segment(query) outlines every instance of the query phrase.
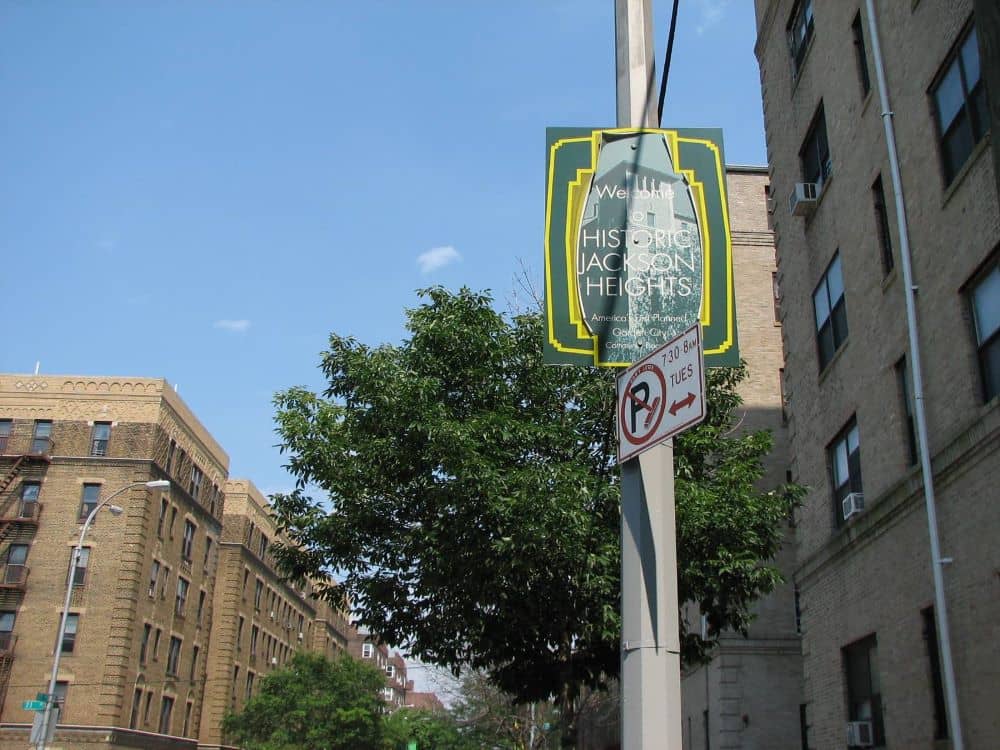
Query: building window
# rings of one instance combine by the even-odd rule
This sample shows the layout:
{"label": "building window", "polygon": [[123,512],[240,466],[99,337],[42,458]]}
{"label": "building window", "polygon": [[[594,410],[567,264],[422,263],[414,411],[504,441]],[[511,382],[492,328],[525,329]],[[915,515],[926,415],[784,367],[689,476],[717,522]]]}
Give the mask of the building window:
{"label": "building window", "polygon": [[365,643],[362,647],[362,658],[373,658],[374,648],[373,644],[369,643]]}
{"label": "building window", "polygon": [[242,584],[242,588],[241,592],[243,600],[245,601],[245,597],[250,571],[245,568],[244,571]]}
{"label": "building window", "polygon": [[871,722],[875,746],[885,745],[880,688],[880,682],[877,663],[877,642],[874,634],[844,647],[842,652],[847,686],[848,708],[848,720],[852,722]]}
{"label": "building window", "polygon": [[794,7],[786,29],[789,50],[793,65],[793,76],[797,74],[803,62],[805,54],[814,32],[814,23],[812,7],[812,0],[799,0]]}
{"label": "building window", "polygon": [[174,703],[174,698],[167,696],[163,696],[162,698],[158,729],[159,734],[170,734],[171,716]]}
{"label": "building window", "polygon": [[146,698],[143,713],[143,725],[148,725],[149,721],[149,717],[153,693],[154,692],[150,691],[146,694]]}
{"label": "building window", "polygon": [[16,612],[11,610],[0,611],[0,655],[7,656],[11,655],[14,644],[13,630],[16,618]]}
{"label": "building window", "polygon": [[907,459],[910,466],[916,464],[919,458],[917,447],[913,409],[911,382],[905,354],[894,366],[901,403],[903,417],[904,437],[907,447]]}
{"label": "building window", "polygon": [[194,500],[197,501],[199,497],[201,483],[203,476],[202,472],[198,467],[193,465],[192,467],[189,486],[189,493]]}
{"label": "building window", "polygon": [[261,532],[259,539],[259,557],[263,560],[265,557],[267,550],[269,541],[267,537]]}
{"label": "building window", "polygon": [[259,612],[261,607],[261,601],[263,593],[263,584],[262,580],[258,578],[256,581],[255,588],[254,603],[255,611]]}
{"label": "building window", "polygon": [[252,671],[248,671],[246,677],[246,693],[245,697],[248,699],[252,697],[255,679],[255,675]]}
{"label": "building window", "polygon": [[862,23],[860,10],[856,15],[852,23],[852,33],[859,78],[863,96],[866,96],[870,90],[870,81]]}
{"label": "building window", "polygon": [[176,441],[172,438],[169,443],[167,459],[166,464],[166,473],[169,474],[171,473],[176,446]]}
{"label": "building window", "polygon": [[196,617],[196,624],[200,626],[204,610],[204,606],[206,598],[206,592],[200,589]]}
{"label": "building window", "polygon": [[141,688],[135,688],[133,695],[133,705],[130,713],[129,726],[130,729],[135,729],[137,725],[143,692]]}
{"label": "building window", "polygon": [[236,639],[236,650],[241,652],[242,648],[242,638],[245,622],[245,618],[241,615],[238,616]]}
{"label": "building window", "polygon": [[984,396],[987,401],[1000,394],[1000,253],[989,263],[988,270],[974,284],[970,293],[970,297]]}
{"label": "building window", "polygon": [[152,560],[148,591],[148,596],[151,598],[155,597],[156,590],[160,571],[160,563],[156,559]]}
{"label": "building window", "polygon": [[950,54],[930,91],[936,112],[945,183],[950,184],[989,128],[989,120],[985,85],[980,74],[980,65],[976,29],[970,24],[963,37]]}
{"label": "building window", "polygon": [[79,614],[73,613],[69,613],[66,620],[66,625],[61,645],[61,653],[66,654],[70,654],[74,652],[76,642],[79,623]]}
{"label": "building window", "polygon": [[29,545],[20,543],[12,543],[8,548],[5,573],[4,574],[4,583],[19,585],[23,584],[27,573],[26,566],[26,561],[29,550]]}
{"label": "building window", "polygon": [[163,537],[163,528],[168,508],[168,501],[165,497],[161,497],[160,504],[160,508],[158,517],[157,536],[162,539]]}
{"label": "building window", "polygon": [[887,275],[894,268],[894,261],[885,193],[881,174],[876,179],[871,188],[876,224],[876,232],[881,254],[883,274]]}
{"label": "building window", "polygon": [[4,454],[7,453],[8,442],[12,429],[12,420],[8,419],[2,419],[0,422],[0,454]]}
{"label": "building window", "polygon": [[95,422],[92,431],[90,456],[106,456],[108,453],[108,445],[110,437],[111,427],[111,422]]}
{"label": "building window", "polygon": [[839,253],[836,253],[813,294],[818,353],[820,369],[824,369],[830,362],[836,352],[847,338],[848,330],[842,273]]}
{"label": "building window", "polygon": [[154,633],[154,637],[152,655],[154,661],[158,660],[158,650],[160,642],[162,635],[162,628],[156,628]]}
{"label": "building window", "polygon": [[32,442],[31,453],[40,454],[49,453],[52,445],[51,435],[52,431],[52,422],[47,420],[39,420],[34,423],[34,429]]}
{"label": "building window", "polygon": [[935,730],[934,735],[935,740],[948,739],[948,729],[944,689],[940,660],[939,648],[934,610],[933,606],[921,611],[923,623],[923,635],[926,645],[931,686],[933,695],[933,706]]}
{"label": "building window", "polygon": [[180,576],[178,576],[175,604],[175,615],[183,617],[184,613],[189,583],[187,580]]}
{"label": "building window", "polygon": [[68,697],[69,681],[57,681],[54,693],[54,703],[61,707],[60,714],[60,718],[65,717]]}
{"label": "building window", "polygon": [[196,527],[194,523],[189,520],[185,520],[184,529],[182,540],[182,556],[184,560],[190,562],[192,558],[193,544]]}
{"label": "building window", "polygon": [[781,323],[781,298],[779,281],[777,272],[772,272],[772,289],[773,299],[774,321],[776,323]]}
{"label": "building window", "polygon": [[861,471],[859,440],[859,432],[856,420],[853,416],[828,448],[828,458],[831,468],[835,513],[838,526],[844,524],[843,500],[850,493],[863,491]]}
{"label": "building window", "polygon": [[206,540],[203,561],[203,567],[206,571],[209,569],[210,559],[213,543],[213,541],[211,537],[206,536]]}
{"label": "building window", "polygon": [[256,625],[252,625],[251,630],[250,655],[251,657],[255,657],[257,653],[257,646],[259,635],[259,627]]}
{"label": "building window", "polygon": [[799,153],[803,179],[806,183],[815,183],[817,196],[821,191],[824,184],[832,173],[832,164],[826,129],[824,107],[821,101]]}
{"label": "building window", "polygon": [[171,508],[171,515],[168,532],[169,539],[173,540],[174,536],[174,532],[178,510],[176,506]]}
{"label": "building window", "polygon": [[190,729],[190,724],[193,708],[193,702],[187,701],[185,708],[185,712],[182,732],[182,736],[188,736]]}
{"label": "building window", "polygon": [[34,519],[37,515],[37,504],[40,492],[40,482],[23,482],[21,488],[21,503],[19,513],[19,518],[30,519]]}
{"label": "building window", "polygon": [[98,505],[100,501],[101,484],[83,484],[82,493],[81,505],[79,513],[79,519],[83,522]]}
{"label": "building window", "polygon": [[168,658],[166,666],[166,674],[176,676],[180,658],[180,653],[182,642],[180,638],[175,636],[171,636],[168,652]]}
{"label": "building window", "polygon": [[[85,585],[90,553],[90,547],[82,547],[70,572],[72,579],[72,585],[76,587],[81,587]],[[72,565],[75,549],[73,550],[70,560]]]}
{"label": "building window", "polygon": [[194,645],[192,652],[192,656],[189,675],[189,680],[194,681],[196,676],[198,659],[200,650],[200,646]]}
{"label": "building window", "polygon": [[141,665],[146,663],[149,641],[152,630],[152,626],[149,624],[144,624],[142,638],[141,637],[139,659]]}

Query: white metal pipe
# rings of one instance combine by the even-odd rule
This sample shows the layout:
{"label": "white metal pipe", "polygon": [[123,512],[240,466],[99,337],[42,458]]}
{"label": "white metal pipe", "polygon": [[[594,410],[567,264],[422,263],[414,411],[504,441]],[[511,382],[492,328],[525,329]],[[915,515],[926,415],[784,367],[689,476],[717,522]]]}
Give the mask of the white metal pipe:
{"label": "white metal pipe", "polygon": [[873,0],[866,0],[869,30],[884,128],[886,137],[900,241],[900,263],[902,271],[910,354],[909,360],[913,387],[914,411],[927,517],[935,600],[935,613],[938,631],[949,731],[953,750],[964,750],[946,604],[937,518],[933,476],[927,433],[918,328],[915,305],[916,288],[913,283],[907,220],[893,121],[880,45]]}

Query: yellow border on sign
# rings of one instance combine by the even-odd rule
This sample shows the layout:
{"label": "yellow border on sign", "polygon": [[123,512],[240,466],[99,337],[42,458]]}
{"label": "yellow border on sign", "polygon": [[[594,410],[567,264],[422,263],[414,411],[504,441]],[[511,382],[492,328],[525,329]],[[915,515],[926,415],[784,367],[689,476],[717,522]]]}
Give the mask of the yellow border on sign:
{"label": "yellow border on sign", "polygon": [[[710,140],[682,137],[675,131],[660,129],[614,128],[594,130],[591,135],[557,140],[551,147],[549,159],[544,242],[546,283],[546,301],[548,320],[548,339],[553,348],[562,353],[591,355],[596,366],[628,367],[628,363],[600,361],[597,336],[590,334],[582,320],[574,261],[575,247],[572,235],[583,207],[580,192],[586,178],[592,175],[596,169],[601,133],[662,133],[670,147],[675,169],[686,177],[697,206],[698,221],[703,243],[703,296],[700,320],[704,327],[710,326],[711,318],[711,239],[707,224],[707,207],[703,182],[695,180],[694,170],[682,168],[679,162],[679,142],[705,146],[715,155],[716,175],[719,181],[722,216],[725,236],[726,285],[726,327],[725,338],[717,348],[706,350],[704,354],[720,354],[731,348],[734,342],[734,305],[732,249],[725,176],[718,146]],[[576,325],[579,337],[592,339],[592,349],[585,349],[563,345],[555,336],[552,303],[552,257],[550,241],[556,152],[563,145],[587,141],[591,141],[591,169],[578,169],[576,179],[567,184],[566,221],[564,241],[569,323]]]}

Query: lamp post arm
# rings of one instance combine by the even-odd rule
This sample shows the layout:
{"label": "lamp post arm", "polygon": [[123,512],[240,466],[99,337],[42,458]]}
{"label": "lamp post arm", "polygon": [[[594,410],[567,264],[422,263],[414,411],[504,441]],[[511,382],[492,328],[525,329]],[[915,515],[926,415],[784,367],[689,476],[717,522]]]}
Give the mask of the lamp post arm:
{"label": "lamp post arm", "polygon": [[52,719],[52,712],[62,649],[62,644],[65,634],[73,588],[73,577],[81,552],[85,536],[96,514],[112,500],[116,497],[138,486],[143,486],[147,482],[134,482],[116,491],[99,503],[88,515],[81,530],[78,542],[74,548],[68,573],[66,589],[60,623],[55,645],[53,665],[47,692],[46,705],[44,710],[40,734],[37,745],[38,750],[45,750],[49,725]]}

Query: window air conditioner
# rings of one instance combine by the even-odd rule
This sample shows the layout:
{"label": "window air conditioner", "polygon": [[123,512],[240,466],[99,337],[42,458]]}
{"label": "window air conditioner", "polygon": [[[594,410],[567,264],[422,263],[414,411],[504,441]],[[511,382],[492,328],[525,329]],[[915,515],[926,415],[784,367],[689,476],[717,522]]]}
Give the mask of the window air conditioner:
{"label": "window air conditioner", "polygon": [[818,196],[817,183],[796,183],[789,199],[789,207],[790,213],[796,216],[805,216],[810,215],[815,208]]}
{"label": "window air conditioner", "polygon": [[270,619],[274,620],[275,618],[275,613],[276,612],[272,611],[270,613]]}
{"label": "window air conditioner", "polygon": [[861,513],[864,509],[864,494],[861,492],[850,492],[842,501],[842,514],[845,521],[854,515]]}
{"label": "window air conditioner", "polygon": [[847,745],[853,747],[870,747],[874,746],[874,739],[873,726],[870,721],[857,721],[847,723]]}
{"label": "window air conditioner", "polygon": [[299,632],[298,635],[298,640],[300,641],[304,640],[304,634],[301,632]]}
{"label": "window air conditioner", "polygon": [[272,657],[271,660],[271,664],[272,666],[276,666],[278,664],[278,660],[277,657]]}

